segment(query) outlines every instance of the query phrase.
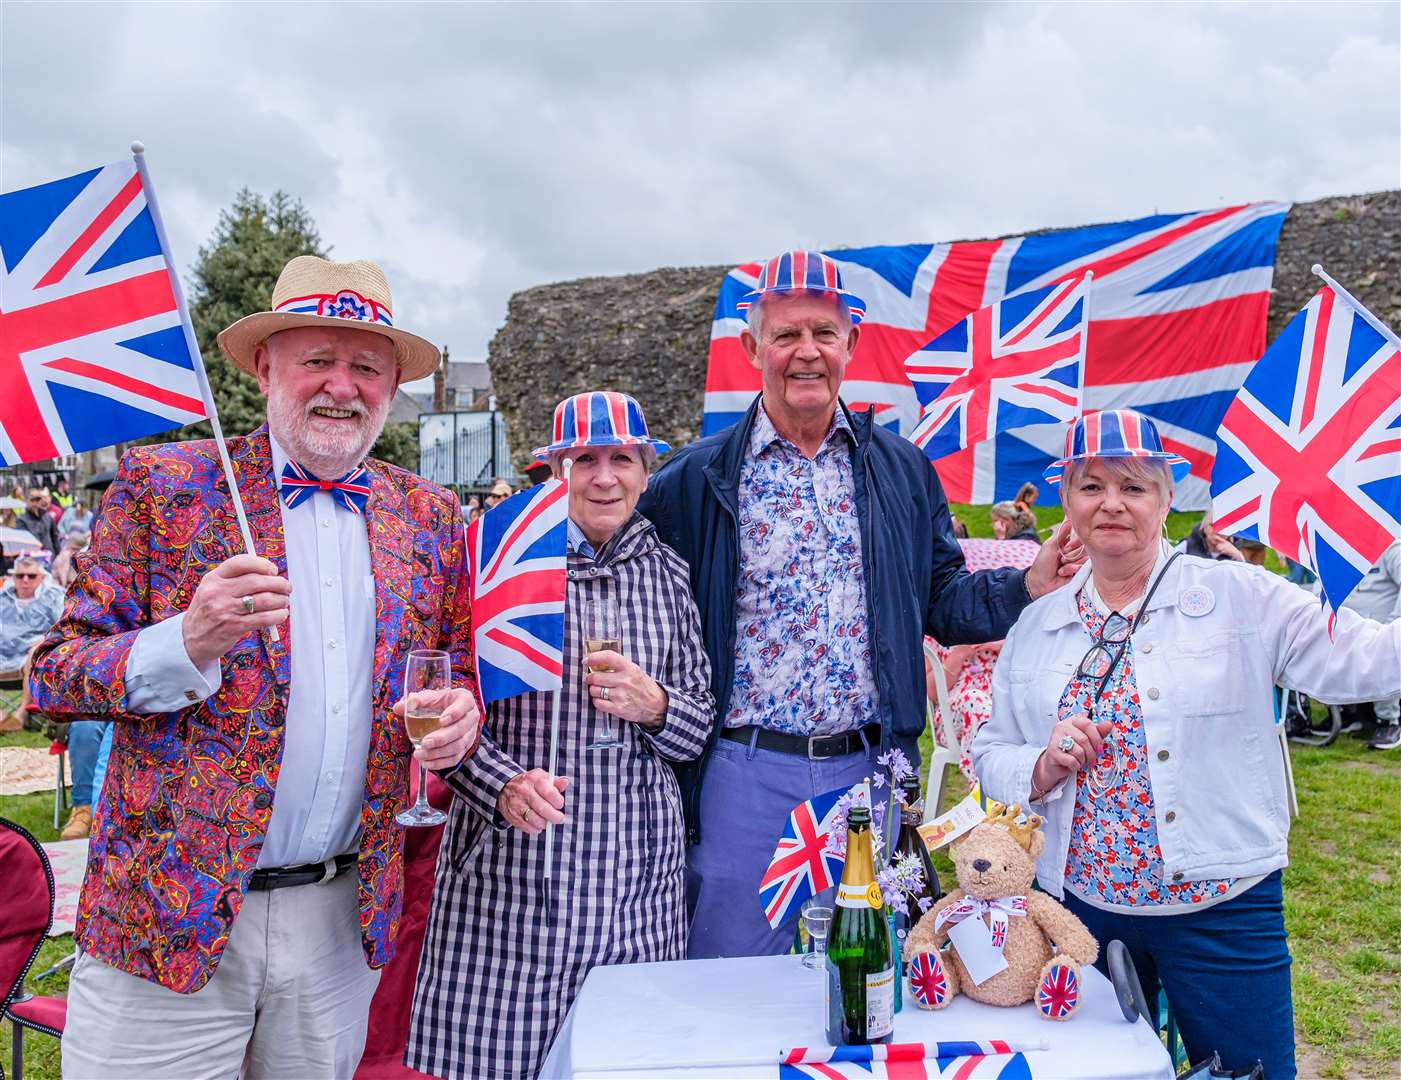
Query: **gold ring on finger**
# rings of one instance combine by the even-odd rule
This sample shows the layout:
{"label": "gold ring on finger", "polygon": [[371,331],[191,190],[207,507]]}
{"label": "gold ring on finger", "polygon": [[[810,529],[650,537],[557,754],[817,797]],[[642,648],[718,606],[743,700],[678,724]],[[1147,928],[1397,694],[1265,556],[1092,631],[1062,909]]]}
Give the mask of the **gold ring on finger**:
{"label": "gold ring on finger", "polygon": [[252,615],[255,611],[255,603],[254,598],[250,595],[244,595],[241,600],[244,615]]}

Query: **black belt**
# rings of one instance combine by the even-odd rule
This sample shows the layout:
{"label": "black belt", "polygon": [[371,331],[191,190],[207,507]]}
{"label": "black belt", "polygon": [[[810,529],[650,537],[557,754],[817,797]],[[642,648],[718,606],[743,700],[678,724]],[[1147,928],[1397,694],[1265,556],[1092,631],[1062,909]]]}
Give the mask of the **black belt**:
{"label": "black belt", "polygon": [[248,889],[257,891],[270,890],[312,884],[324,884],[346,872],[357,864],[358,855],[353,853],[339,855],[322,863],[314,863],[282,868],[255,869],[250,879]]}
{"label": "black belt", "polygon": [[747,745],[754,744],[760,748],[815,760],[820,760],[865,752],[868,746],[879,747],[881,735],[880,724],[870,724],[858,730],[829,736],[802,737],[753,726],[735,727],[722,730],[721,737]]}

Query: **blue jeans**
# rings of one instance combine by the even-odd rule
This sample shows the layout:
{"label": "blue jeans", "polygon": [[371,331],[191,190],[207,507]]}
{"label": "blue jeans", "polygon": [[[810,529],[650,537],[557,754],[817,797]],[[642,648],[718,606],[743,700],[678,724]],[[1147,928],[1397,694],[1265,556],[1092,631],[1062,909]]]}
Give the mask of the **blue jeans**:
{"label": "blue jeans", "polygon": [[74,806],[93,806],[95,794],[93,782],[99,751],[104,734],[111,724],[110,720],[72,721],[69,726],[68,745],[72,777],[72,802]]}
{"label": "blue jeans", "polygon": [[1067,891],[1064,903],[1102,944],[1097,967],[1107,975],[1106,946],[1111,939],[1121,939],[1132,956],[1147,1001],[1156,1003],[1160,986],[1165,990],[1190,1060],[1196,1064],[1218,1051],[1226,1068],[1242,1070],[1261,1060],[1267,1080],[1292,1080],[1296,1076],[1289,955],[1282,909],[1282,871],[1275,871],[1244,893],[1205,910],[1170,916],[1121,915],[1087,905]]}

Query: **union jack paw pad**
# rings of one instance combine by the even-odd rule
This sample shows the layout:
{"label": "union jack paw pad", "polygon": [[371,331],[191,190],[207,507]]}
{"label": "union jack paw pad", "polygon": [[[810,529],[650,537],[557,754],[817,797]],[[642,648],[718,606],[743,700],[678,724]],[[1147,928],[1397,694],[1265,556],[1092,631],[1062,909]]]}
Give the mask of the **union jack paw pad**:
{"label": "union jack paw pad", "polygon": [[1066,961],[1053,959],[1044,970],[1036,995],[1036,1004],[1043,1017],[1052,1020],[1066,1020],[1078,1009],[1080,990],[1078,972],[1075,967]]}
{"label": "union jack paw pad", "polygon": [[922,952],[915,955],[909,965],[909,979],[912,996],[920,1007],[926,1009],[937,1009],[943,1007],[950,1000],[949,985],[941,959],[937,952]]}

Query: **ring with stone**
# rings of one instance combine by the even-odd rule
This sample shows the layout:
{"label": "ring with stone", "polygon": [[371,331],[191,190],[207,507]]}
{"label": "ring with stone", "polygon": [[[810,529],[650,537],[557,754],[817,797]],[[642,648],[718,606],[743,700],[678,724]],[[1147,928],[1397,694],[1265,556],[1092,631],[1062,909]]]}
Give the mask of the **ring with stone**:
{"label": "ring with stone", "polygon": [[610,688],[606,686],[601,688],[601,695],[602,699],[606,701],[610,700]]}
{"label": "ring with stone", "polygon": [[241,602],[244,615],[252,615],[255,611],[255,603],[254,598],[250,595],[246,595],[241,598]]}
{"label": "ring with stone", "polygon": [[1063,735],[1058,741],[1057,748],[1064,753],[1070,753],[1075,748],[1075,741],[1070,735]]}

